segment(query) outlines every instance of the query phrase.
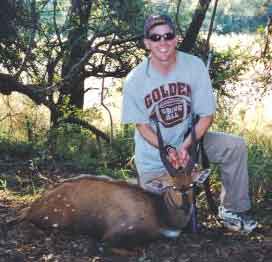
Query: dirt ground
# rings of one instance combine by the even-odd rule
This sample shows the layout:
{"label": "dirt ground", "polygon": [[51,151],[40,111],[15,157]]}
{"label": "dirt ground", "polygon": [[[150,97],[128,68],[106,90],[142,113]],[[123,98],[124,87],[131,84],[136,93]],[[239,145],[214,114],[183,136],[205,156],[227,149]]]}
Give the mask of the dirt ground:
{"label": "dirt ground", "polygon": [[206,208],[199,208],[199,221],[203,226],[198,233],[183,232],[177,240],[160,239],[140,247],[136,247],[130,250],[119,250],[107,248],[103,243],[99,243],[87,235],[81,235],[71,234],[67,232],[53,231],[44,231],[26,222],[7,227],[6,222],[15,217],[19,209],[28,205],[27,201],[18,201],[18,198],[12,197],[8,191],[0,190],[0,262],[43,262],[47,261],[54,262],[120,262],[124,261],[129,262],[190,262],[199,261],[216,262],[220,261],[229,262],[272,262],[272,199],[267,199],[258,203],[254,209],[254,215],[260,223],[256,231],[248,235],[227,231],[211,216]]}

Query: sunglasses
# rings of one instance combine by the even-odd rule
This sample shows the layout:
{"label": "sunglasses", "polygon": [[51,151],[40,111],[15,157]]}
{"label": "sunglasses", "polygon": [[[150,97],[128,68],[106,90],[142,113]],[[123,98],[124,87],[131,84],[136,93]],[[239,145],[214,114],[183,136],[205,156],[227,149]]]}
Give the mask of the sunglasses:
{"label": "sunglasses", "polygon": [[153,34],[149,35],[148,39],[149,39],[154,42],[158,42],[159,41],[163,38],[165,41],[169,41],[174,39],[176,35],[172,32],[169,32],[162,35],[158,34]]}

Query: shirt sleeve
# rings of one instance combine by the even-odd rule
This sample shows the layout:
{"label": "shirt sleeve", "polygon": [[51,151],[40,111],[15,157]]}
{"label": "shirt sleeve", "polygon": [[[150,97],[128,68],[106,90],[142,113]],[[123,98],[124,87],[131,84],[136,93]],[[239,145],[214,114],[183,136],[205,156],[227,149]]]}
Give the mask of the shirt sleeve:
{"label": "shirt sleeve", "polygon": [[199,63],[198,64],[198,70],[196,70],[197,74],[195,78],[197,80],[196,81],[192,95],[193,108],[193,112],[198,115],[202,117],[212,115],[215,113],[216,109],[216,105],[215,96],[214,96],[210,77],[207,69],[205,65],[202,61],[203,60],[198,59]]}
{"label": "shirt sleeve", "polygon": [[145,108],[144,102],[141,96],[141,95],[137,89],[137,84],[131,79],[125,81],[124,85],[122,101],[121,116],[121,121],[123,124],[134,123],[149,123],[149,119],[147,111]]}

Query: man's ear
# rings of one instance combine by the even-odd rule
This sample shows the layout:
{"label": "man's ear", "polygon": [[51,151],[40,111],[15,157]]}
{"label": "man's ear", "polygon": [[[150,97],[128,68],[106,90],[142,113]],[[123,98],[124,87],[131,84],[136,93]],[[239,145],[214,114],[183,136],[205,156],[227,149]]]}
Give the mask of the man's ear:
{"label": "man's ear", "polygon": [[182,42],[184,38],[181,36],[176,36],[176,40],[177,44]]}
{"label": "man's ear", "polygon": [[146,48],[146,49],[150,50],[150,44],[148,39],[144,39],[144,44]]}

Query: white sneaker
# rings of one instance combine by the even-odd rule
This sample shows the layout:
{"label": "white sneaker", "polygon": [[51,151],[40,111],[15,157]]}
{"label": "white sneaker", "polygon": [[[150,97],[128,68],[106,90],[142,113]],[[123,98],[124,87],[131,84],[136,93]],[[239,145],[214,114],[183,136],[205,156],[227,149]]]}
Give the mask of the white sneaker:
{"label": "white sneaker", "polygon": [[234,212],[224,208],[223,206],[219,206],[218,213],[218,215],[223,221],[224,226],[229,229],[235,231],[240,231],[245,233],[249,233],[253,231],[257,226],[257,221],[256,221],[243,212],[239,213],[238,212]]}

